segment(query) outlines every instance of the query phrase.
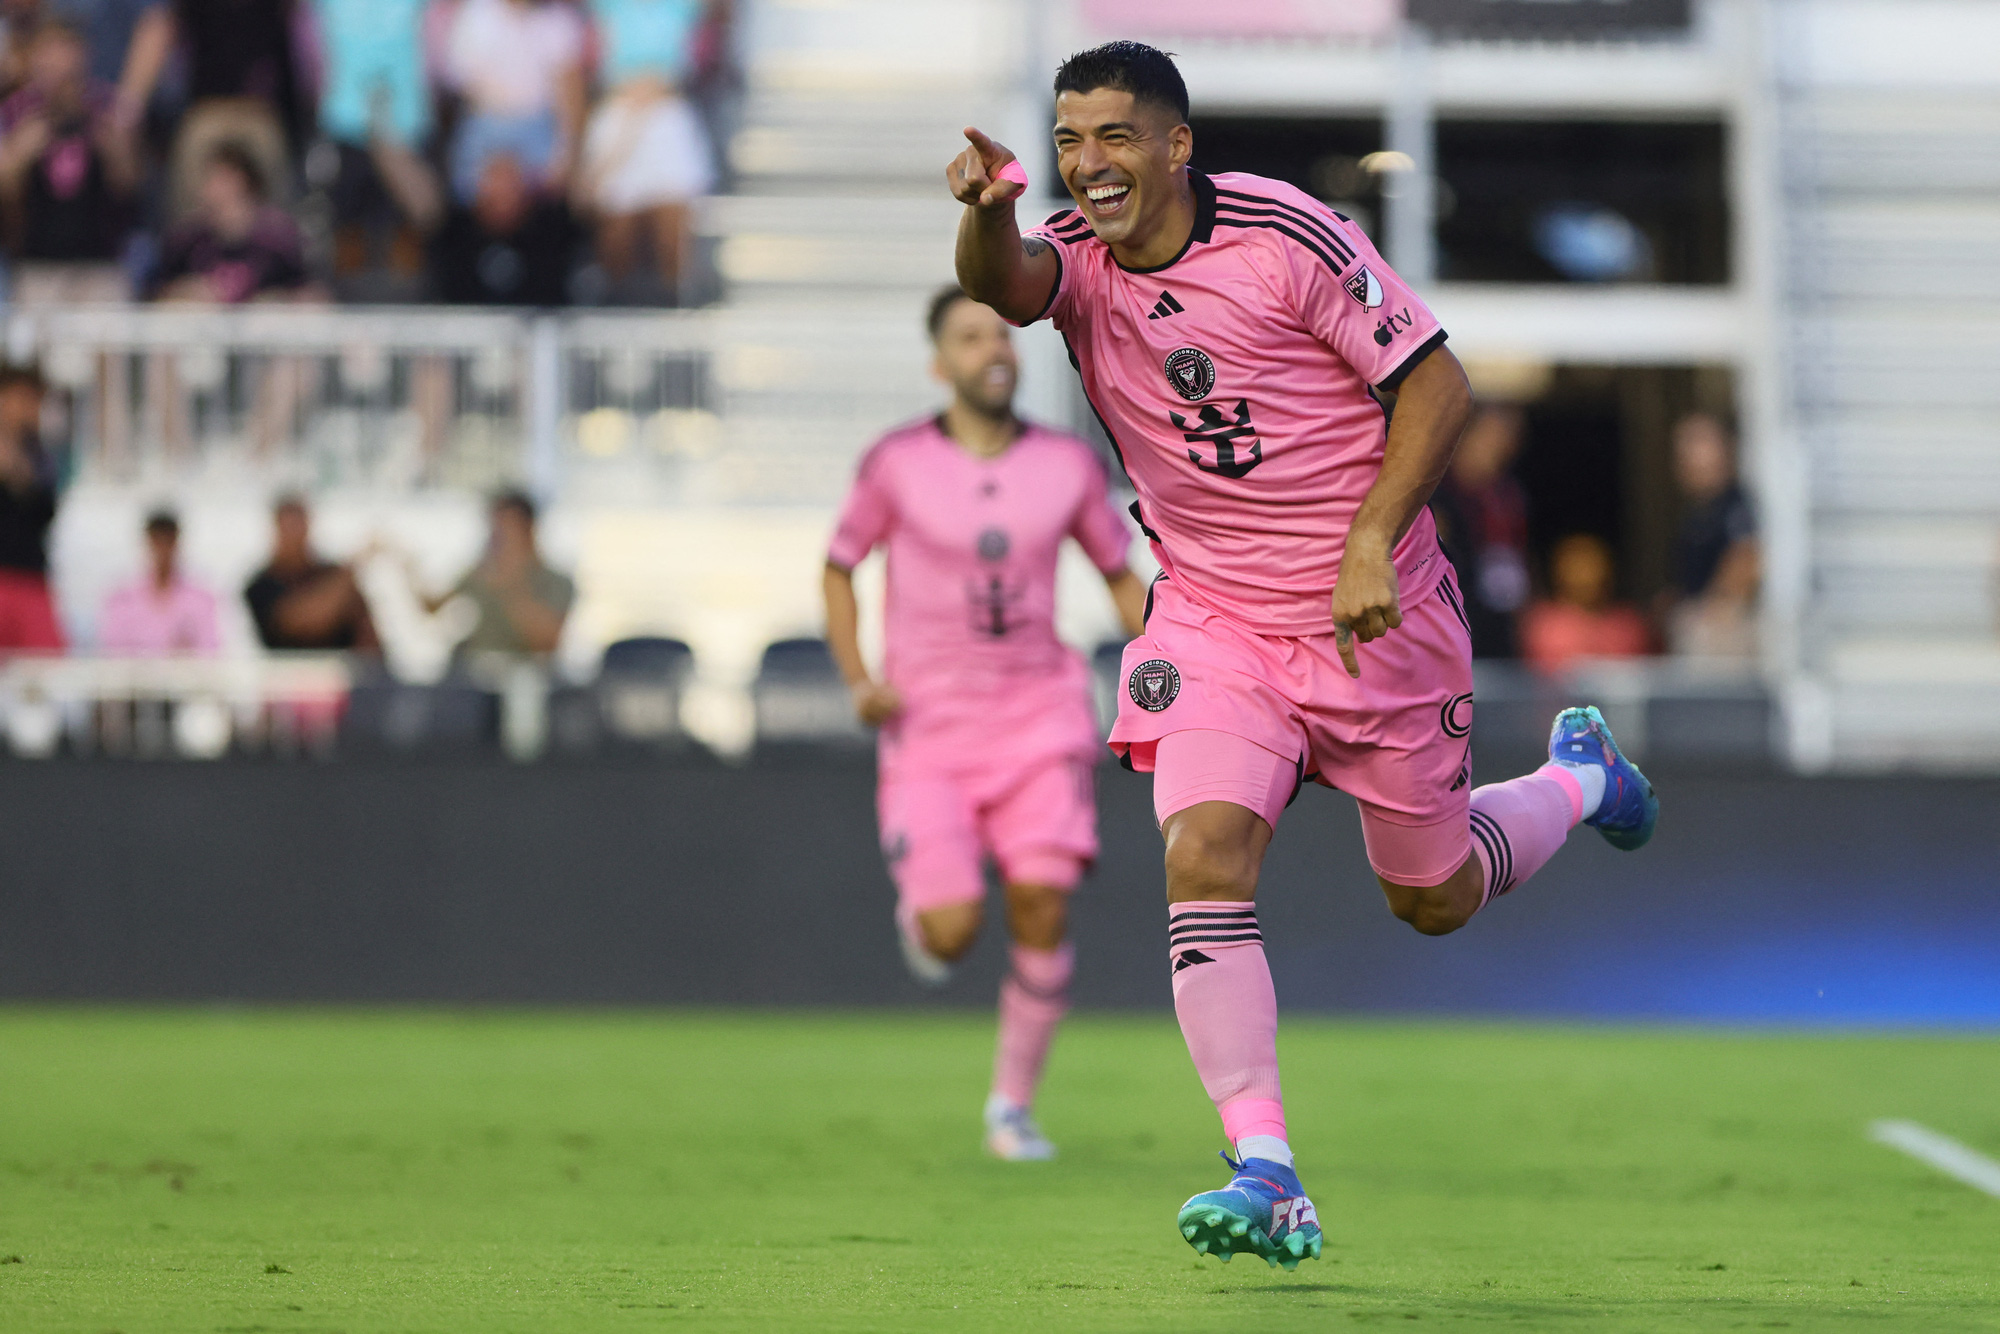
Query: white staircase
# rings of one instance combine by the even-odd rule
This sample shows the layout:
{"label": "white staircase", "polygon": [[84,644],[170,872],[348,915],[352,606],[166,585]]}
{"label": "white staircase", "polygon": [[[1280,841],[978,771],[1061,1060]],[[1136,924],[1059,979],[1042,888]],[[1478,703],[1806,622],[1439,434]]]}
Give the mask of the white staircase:
{"label": "white staircase", "polygon": [[1803,591],[1793,753],[1810,768],[1990,768],[2000,756],[2000,88],[1951,91],[1874,79],[1864,86],[1794,79],[1778,88],[1787,264],[1782,293],[1790,372],[1788,403],[1806,471],[1810,583]]}

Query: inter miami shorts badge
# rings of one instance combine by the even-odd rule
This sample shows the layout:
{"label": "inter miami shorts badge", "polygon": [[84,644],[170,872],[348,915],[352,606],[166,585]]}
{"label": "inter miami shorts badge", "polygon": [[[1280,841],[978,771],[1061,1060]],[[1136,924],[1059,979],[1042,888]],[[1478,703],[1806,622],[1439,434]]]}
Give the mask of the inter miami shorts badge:
{"label": "inter miami shorts badge", "polygon": [[1382,304],[1383,292],[1379,282],[1369,269],[1364,265],[1344,280],[1344,286],[1349,295],[1366,309],[1372,310]]}
{"label": "inter miami shorts badge", "polygon": [[1177,697],[1181,684],[1180,674],[1175,666],[1166,660],[1154,659],[1142,663],[1133,670],[1128,680],[1128,693],[1135,704],[1149,712],[1160,712],[1169,707]]}
{"label": "inter miami shorts badge", "polygon": [[1170,353],[1165,360],[1164,367],[1169,385],[1180,397],[1189,402],[1197,402],[1205,398],[1212,392],[1215,382],[1215,365],[1206,353],[1193,347],[1182,347]]}

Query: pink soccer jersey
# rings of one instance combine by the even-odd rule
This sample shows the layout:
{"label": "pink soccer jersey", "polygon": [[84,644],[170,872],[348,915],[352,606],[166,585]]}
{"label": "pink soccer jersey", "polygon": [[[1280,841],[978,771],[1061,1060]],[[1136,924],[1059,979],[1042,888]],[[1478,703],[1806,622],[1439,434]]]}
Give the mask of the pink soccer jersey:
{"label": "pink soccer jersey", "polygon": [[886,677],[914,707],[928,698],[960,700],[1018,688],[1023,680],[1069,677],[1076,656],[1057,637],[1055,586],[1060,543],[1073,536],[1100,570],[1110,575],[1125,566],[1131,538],[1109,498],[1106,466],[1086,443],[1034,425],[997,458],[980,459],[949,438],[936,418],[891,431],[868,451],[841,513],[828,559],[850,569],[881,544],[887,551]]}
{"label": "pink soccer jersey", "polygon": [[[1163,570],[1190,594],[1254,633],[1291,637],[1331,632],[1330,597],[1351,519],[1380,472],[1387,420],[1371,389],[1390,390],[1446,336],[1429,310],[1388,267],[1359,228],[1289,184],[1236,172],[1208,176],[1190,171],[1198,209],[1190,243],[1176,259],[1155,269],[1125,270],[1076,209],[1063,210],[1026,234],[1050,242],[1062,265],[1046,314],[1064,336],[1091,400],[1140,496],[1142,518]],[[1394,553],[1404,606],[1429,596],[1443,568],[1434,523],[1426,509]]]}

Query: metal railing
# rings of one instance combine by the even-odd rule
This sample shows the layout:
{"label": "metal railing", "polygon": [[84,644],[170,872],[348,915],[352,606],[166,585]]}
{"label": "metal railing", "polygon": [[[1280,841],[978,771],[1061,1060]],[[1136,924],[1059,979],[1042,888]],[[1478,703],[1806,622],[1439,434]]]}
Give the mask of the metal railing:
{"label": "metal railing", "polygon": [[700,311],[570,317],[433,308],[155,308],[110,306],[10,311],[3,324],[9,360],[36,362],[59,394],[50,411],[51,434],[77,480],[146,484],[195,481],[218,476],[310,487],[556,487],[572,457],[598,461],[631,451],[663,468],[716,448],[713,323]]}

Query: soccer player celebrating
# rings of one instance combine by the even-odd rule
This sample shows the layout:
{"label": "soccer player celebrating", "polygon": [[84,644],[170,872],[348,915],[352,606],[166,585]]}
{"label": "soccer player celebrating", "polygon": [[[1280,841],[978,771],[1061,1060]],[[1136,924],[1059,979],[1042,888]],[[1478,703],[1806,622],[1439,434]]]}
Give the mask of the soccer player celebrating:
{"label": "soccer player celebrating", "polygon": [[1470,644],[1460,594],[1426,506],[1470,410],[1470,389],[1437,321],[1350,220],[1278,180],[1192,170],[1187,91],[1171,59],[1147,45],[1118,41],[1074,56],[1057,71],[1055,140],[1061,177],[1075,203],[1022,236],[1013,212],[1026,180],[1012,153],[974,129],[946,179],[962,204],[956,263],[964,290],[1016,323],[1053,320],[1140,496],[1139,517],[1161,567],[1145,632],[1130,643],[1112,747],[1132,769],[1151,772],[1164,845],[1174,1006],[1193,1061],[1237,1154],[1232,1181],[1183,1205],[1178,1228],[1199,1253],[1252,1252],[1289,1268],[1321,1251],[1321,1226],[1292,1166],[1275,1052],[1276,1004],[1254,905],[1261,862],[1281,813],[1307,778],[1349,792],[1358,802],[1368,856],[1393,913],[1427,935],[1451,933],[1542,866],[1578,822],[1593,824],[1618,848],[1636,848],[1650,838],[1658,808],[1649,783],[1623,758],[1595,708],[1566,709],[1555,721],[1548,764],[1523,778],[1469,790]]}
{"label": "soccer player celebrating", "polygon": [[[1085,663],[1057,637],[1054,618],[1057,559],[1063,539],[1073,536],[1103,575],[1129,635],[1141,631],[1144,587],[1127,567],[1129,532],[1108,498],[1107,467],[1087,443],[1019,420],[1011,408],[1019,370],[1008,327],[998,315],[953,287],[935,297],[928,318],[936,374],[953,396],[941,415],[891,431],[867,452],[838,522],[824,576],[829,644],[864,723],[880,728],[878,807],[882,845],[898,890],[897,922],[906,960],[919,980],[938,985],[974,943],[981,924],[985,857],[996,862],[1005,886],[1012,964],[1000,991],[997,1054],[985,1118],[988,1151],[1006,1160],[1041,1160],[1056,1152],[1031,1117],[1032,1103],[1055,1029],[1066,1010],[1074,948],[1066,941],[1068,897],[1097,853],[1092,768],[1101,752]],[[887,547],[886,665],[882,680],[872,678],[859,650],[852,570],[877,545]]]}

